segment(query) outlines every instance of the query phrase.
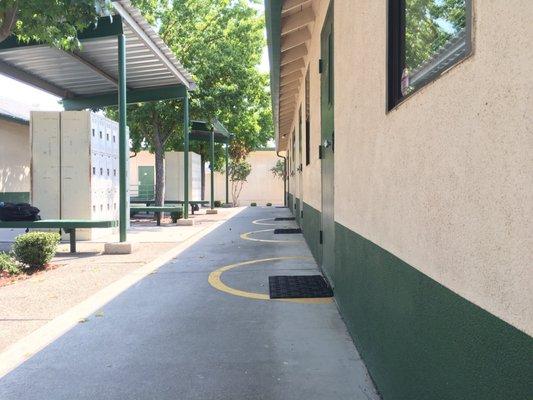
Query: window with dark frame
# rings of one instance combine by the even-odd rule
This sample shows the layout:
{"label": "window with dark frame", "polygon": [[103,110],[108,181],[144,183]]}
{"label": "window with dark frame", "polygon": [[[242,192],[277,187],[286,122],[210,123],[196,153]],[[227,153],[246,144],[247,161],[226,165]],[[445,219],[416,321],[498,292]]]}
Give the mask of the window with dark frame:
{"label": "window with dark frame", "polygon": [[471,51],[471,0],[389,0],[388,31],[388,110],[392,109],[404,99],[438,77],[444,72],[468,56]]}
{"label": "window with dark frame", "polygon": [[310,164],[310,73],[308,68],[306,73],[305,82],[305,141],[305,154],[306,160],[305,162],[306,166]]}

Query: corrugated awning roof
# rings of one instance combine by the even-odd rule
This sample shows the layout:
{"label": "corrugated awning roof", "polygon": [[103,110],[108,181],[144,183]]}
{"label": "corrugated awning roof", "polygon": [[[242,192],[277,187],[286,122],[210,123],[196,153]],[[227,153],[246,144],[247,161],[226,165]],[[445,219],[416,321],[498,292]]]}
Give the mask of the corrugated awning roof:
{"label": "corrugated awning roof", "polygon": [[97,26],[80,33],[79,38],[82,46],[79,51],[69,52],[38,43],[21,44],[13,37],[0,44],[0,72],[66,99],[84,98],[103,94],[116,93],[118,85],[118,44],[117,35],[123,33],[126,40],[126,69],[128,91],[177,86],[183,86],[187,91],[196,88],[192,77],[174,56],[168,47],[142,16],[138,10],[132,6],[129,0],[117,0],[113,2],[115,10],[115,16],[102,18]]}
{"label": "corrugated awning roof", "polygon": [[25,124],[29,123],[30,115],[30,111],[31,107],[27,105],[19,103],[10,99],[4,97],[0,97],[0,118],[1,118],[20,123]]}
{"label": "corrugated awning roof", "polygon": [[202,121],[192,121],[192,128],[190,134],[190,138],[194,140],[210,141],[211,133],[214,130],[214,139],[216,143],[229,143],[232,139],[234,135],[227,131],[223,124],[216,119],[214,119],[210,122]]}

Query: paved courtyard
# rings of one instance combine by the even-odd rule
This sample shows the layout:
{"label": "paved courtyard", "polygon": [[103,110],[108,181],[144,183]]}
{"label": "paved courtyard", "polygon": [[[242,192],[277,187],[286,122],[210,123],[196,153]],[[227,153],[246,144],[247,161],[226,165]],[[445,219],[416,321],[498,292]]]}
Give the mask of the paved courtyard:
{"label": "paved courtyard", "polygon": [[318,269],[301,235],[273,235],[275,226],[296,226],[291,222],[273,222],[274,217],[290,216],[288,210],[274,207],[246,208],[170,260],[141,279],[2,378],[0,384],[0,399],[113,399],[290,400],[379,399],[334,303],[330,299],[287,301],[268,300],[268,276],[275,274],[318,274]]}

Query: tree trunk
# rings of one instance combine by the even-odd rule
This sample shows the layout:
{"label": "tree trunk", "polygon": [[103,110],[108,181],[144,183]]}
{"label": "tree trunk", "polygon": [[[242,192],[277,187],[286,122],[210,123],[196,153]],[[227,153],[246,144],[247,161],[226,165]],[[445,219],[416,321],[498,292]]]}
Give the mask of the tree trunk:
{"label": "tree trunk", "polygon": [[205,160],[203,155],[201,155],[201,200],[205,200],[205,176]]}
{"label": "tree trunk", "polygon": [[0,25],[0,42],[2,42],[6,39],[11,35],[17,21],[18,7],[18,0],[11,8],[7,8],[2,14],[2,25]]}
{"label": "tree trunk", "polygon": [[161,206],[164,204],[165,190],[165,167],[164,160],[165,158],[164,147],[158,133],[156,134],[154,139],[155,161],[155,206]]}

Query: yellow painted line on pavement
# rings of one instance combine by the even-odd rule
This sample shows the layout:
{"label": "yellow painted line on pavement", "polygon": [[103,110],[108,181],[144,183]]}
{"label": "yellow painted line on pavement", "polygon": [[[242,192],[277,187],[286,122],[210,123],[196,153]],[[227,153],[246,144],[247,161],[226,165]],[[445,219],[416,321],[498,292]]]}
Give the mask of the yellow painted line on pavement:
{"label": "yellow painted line on pavement", "polygon": [[301,256],[286,256],[284,257],[277,257],[252,260],[228,265],[221,267],[210,273],[208,280],[209,284],[216,289],[235,296],[258,300],[280,301],[296,303],[315,304],[326,304],[331,303],[332,298],[306,298],[284,299],[270,299],[269,295],[261,293],[251,292],[233,288],[224,283],[221,278],[222,274],[227,271],[238,267],[251,265],[268,262],[284,260],[313,259],[311,257]]}
{"label": "yellow painted line on pavement", "polygon": [[252,221],[252,223],[257,225],[272,226],[276,226],[279,224],[271,223],[265,223],[265,221],[268,221],[275,222],[273,218],[267,218],[263,219],[259,219]]}
{"label": "yellow painted line on pavement", "polygon": [[245,240],[246,240],[271,243],[303,243],[303,240],[284,240],[266,239],[262,239],[251,237],[251,235],[253,235],[257,233],[268,232],[272,232],[275,230],[273,229],[266,229],[264,230],[260,230],[248,232],[241,234],[240,237]]}

